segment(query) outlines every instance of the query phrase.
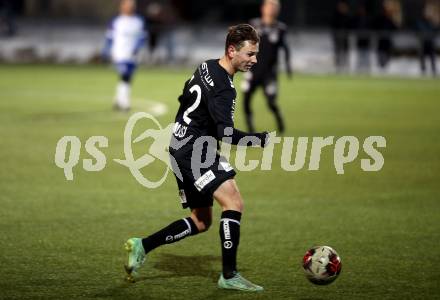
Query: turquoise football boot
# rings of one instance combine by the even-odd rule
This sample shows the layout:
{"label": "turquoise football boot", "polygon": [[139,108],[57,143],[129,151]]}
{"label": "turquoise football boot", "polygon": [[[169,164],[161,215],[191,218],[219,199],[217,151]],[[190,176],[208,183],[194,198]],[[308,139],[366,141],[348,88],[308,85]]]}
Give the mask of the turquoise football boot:
{"label": "turquoise football boot", "polygon": [[138,271],[145,261],[145,252],[142,243],[142,239],[138,238],[129,238],[124,245],[125,250],[128,252],[128,261],[126,265],[124,265],[127,275],[126,280],[130,282],[134,282]]}
{"label": "turquoise football boot", "polygon": [[225,279],[222,274],[220,277],[218,281],[218,287],[222,289],[226,289],[243,291],[254,292],[260,292],[264,290],[261,286],[254,284],[243,277],[237,272],[234,277],[233,277],[229,279]]}

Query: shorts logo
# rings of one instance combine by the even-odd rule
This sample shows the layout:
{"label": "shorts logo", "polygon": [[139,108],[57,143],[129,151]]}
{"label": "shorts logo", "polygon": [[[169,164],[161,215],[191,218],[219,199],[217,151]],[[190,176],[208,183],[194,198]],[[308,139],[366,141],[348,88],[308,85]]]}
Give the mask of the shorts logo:
{"label": "shorts logo", "polygon": [[241,88],[243,92],[248,92],[250,88],[250,84],[248,80],[242,80],[241,84]]}
{"label": "shorts logo", "polygon": [[232,241],[225,241],[223,244],[224,248],[227,249],[231,249],[233,245]]}
{"label": "shorts logo", "polygon": [[168,235],[165,240],[167,241],[165,242],[172,242],[173,240],[173,236],[169,235]]}
{"label": "shorts logo", "polygon": [[200,177],[194,184],[198,191],[200,191],[208,184],[216,178],[216,177],[212,171],[210,170],[209,170]]}
{"label": "shorts logo", "polygon": [[227,172],[228,172],[234,169],[232,167],[228,162],[220,162],[220,164],[224,171],[225,170]]}
{"label": "shorts logo", "polygon": [[275,43],[274,44],[278,42],[279,38],[278,32],[277,31],[273,31],[269,33],[269,40],[271,43]]}
{"label": "shorts logo", "polygon": [[275,95],[277,92],[277,87],[276,82],[272,81],[268,83],[265,87],[265,92],[269,95]]}

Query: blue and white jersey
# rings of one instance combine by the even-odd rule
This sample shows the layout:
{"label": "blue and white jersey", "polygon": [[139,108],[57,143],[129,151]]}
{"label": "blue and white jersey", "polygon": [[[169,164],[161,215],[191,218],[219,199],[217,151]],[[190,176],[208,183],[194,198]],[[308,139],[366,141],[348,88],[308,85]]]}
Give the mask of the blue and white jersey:
{"label": "blue and white jersey", "polygon": [[137,53],[144,44],[147,36],[146,37],[145,25],[143,19],[136,15],[129,16],[127,15],[121,15],[114,18],[111,23],[107,32],[106,39],[111,45],[111,55],[112,59],[115,63],[126,62],[133,62]]}

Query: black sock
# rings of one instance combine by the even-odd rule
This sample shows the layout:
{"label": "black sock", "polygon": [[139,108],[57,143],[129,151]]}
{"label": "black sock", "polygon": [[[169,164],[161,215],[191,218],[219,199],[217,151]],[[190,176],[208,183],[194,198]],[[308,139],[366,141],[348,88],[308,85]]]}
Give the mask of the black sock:
{"label": "black sock", "polygon": [[220,223],[220,235],[222,250],[223,274],[224,278],[228,279],[233,277],[237,271],[236,263],[237,257],[237,252],[239,243],[240,233],[240,228],[241,212],[231,210],[227,210],[222,212]]}
{"label": "black sock", "polygon": [[144,246],[145,254],[160,246],[164,244],[170,244],[178,241],[188,236],[196,235],[199,231],[192,219],[189,217],[187,218],[178,220],[172,223],[166,227],[142,240],[143,248]]}

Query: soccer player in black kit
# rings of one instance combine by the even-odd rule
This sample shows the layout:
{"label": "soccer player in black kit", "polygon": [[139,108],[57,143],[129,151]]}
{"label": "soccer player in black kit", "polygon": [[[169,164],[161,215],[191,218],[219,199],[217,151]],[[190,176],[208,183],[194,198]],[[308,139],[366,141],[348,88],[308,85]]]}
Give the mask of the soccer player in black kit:
{"label": "soccer player in black kit", "polygon": [[131,238],[124,244],[128,254],[128,262],[125,267],[130,281],[134,281],[137,271],[144,262],[146,254],[161,245],[172,243],[208,230],[212,222],[212,212],[213,198],[217,201],[222,208],[220,224],[220,234],[222,254],[222,272],[218,281],[218,288],[248,291],[263,291],[262,287],[252,283],[240,275],[237,269],[236,262],[240,233],[240,224],[243,207],[243,200],[234,178],[236,173],[224,157],[218,153],[218,141],[242,145],[265,146],[268,142],[269,136],[267,132],[250,134],[234,129],[234,116],[236,93],[233,83],[233,75],[239,71],[247,72],[256,62],[259,44],[259,38],[255,29],[246,23],[229,28],[225,46],[225,53],[222,58],[205,61],[196,70],[190,79],[186,81],[182,94],[179,98],[180,105],[177,115],[169,149],[171,162],[177,181],[182,206],[191,210],[190,216],[176,221],[146,238]]}
{"label": "soccer player in black kit", "polygon": [[257,31],[260,37],[260,47],[258,57],[258,62],[250,71],[245,74],[242,86],[247,127],[249,132],[255,132],[255,128],[253,120],[253,113],[251,107],[252,96],[257,88],[261,86],[263,90],[269,109],[275,116],[279,133],[285,132],[285,125],[279,108],[277,104],[278,83],[277,78],[277,74],[278,54],[280,49],[284,49],[286,69],[289,78],[291,77],[290,56],[290,51],[285,38],[287,28],[285,24],[277,20],[280,8],[280,4],[278,0],[264,0],[261,9],[261,18],[251,20],[250,23]]}

